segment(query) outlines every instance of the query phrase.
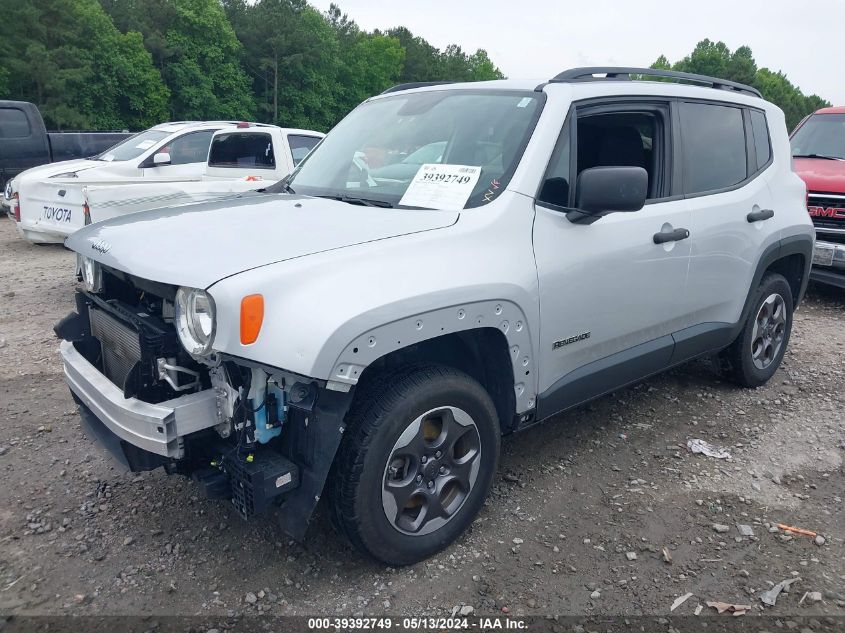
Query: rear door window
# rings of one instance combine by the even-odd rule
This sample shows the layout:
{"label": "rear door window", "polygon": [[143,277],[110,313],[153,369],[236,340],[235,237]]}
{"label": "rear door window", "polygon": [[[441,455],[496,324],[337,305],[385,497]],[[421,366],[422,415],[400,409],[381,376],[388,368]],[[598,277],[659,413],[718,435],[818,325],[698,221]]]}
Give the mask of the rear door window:
{"label": "rear door window", "polygon": [[25,113],[21,109],[15,108],[0,108],[0,138],[25,138],[30,136],[31,132],[30,125]]}
{"label": "rear door window", "polygon": [[750,116],[754,140],[757,168],[761,169],[768,163],[771,157],[771,149],[765,113],[758,110],[750,110]]}
{"label": "rear door window", "polygon": [[745,132],[741,107],[726,106],[704,103],[684,102],[680,104],[680,120],[683,146],[682,155],[684,174],[684,190],[686,194],[698,194],[733,187],[748,177]]}
{"label": "rear door window", "polygon": [[234,132],[220,135],[214,139],[209,155],[208,162],[209,167],[274,169],[276,165],[271,135],[264,133],[238,133]]}

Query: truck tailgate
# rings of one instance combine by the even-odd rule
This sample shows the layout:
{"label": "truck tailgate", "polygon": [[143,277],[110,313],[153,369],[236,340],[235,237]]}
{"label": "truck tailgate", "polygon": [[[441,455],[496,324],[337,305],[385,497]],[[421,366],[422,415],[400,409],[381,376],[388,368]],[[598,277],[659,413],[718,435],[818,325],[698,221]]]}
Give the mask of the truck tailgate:
{"label": "truck tailgate", "polygon": [[97,222],[120,216],[147,210],[202,202],[229,197],[236,197],[242,193],[264,187],[271,183],[242,180],[138,183],[119,185],[90,185],[85,188],[85,196],[90,208],[91,222]]}
{"label": "truck tailgate", "polygon": [[51,179],[29,183],[19,191],[21,214],[21,229],[63,237],[69,235],[85,225],[83,206],[84,200],[83,185],[63,180]]}

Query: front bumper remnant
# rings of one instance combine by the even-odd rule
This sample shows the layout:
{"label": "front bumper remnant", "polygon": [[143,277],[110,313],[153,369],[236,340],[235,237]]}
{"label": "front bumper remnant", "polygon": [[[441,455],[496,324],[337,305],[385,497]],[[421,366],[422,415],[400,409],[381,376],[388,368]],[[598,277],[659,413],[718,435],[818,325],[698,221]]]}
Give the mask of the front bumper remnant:
{"label": "front bumper remnant", "polygon": [[70,341],[61,341],[60,352],[68,385],[74,394],[108,430],[124,441],[148,452],[174,460],[184,458],[183,436],[214,426],[219,423],[217,399],[216,393],[210,389],[182,396],[157,404],[150,404],[135,398],[124,398],[123,392],[83,357]]}

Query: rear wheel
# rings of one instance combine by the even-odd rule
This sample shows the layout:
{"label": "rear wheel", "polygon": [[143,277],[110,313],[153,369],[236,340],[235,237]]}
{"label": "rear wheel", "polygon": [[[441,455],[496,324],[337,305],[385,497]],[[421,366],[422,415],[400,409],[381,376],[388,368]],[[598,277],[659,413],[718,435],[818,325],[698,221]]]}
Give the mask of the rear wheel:
{"label": "rear wheel", "polygon": [[726,377],[740,385],[748,387],[757,387],[767,382],[778,369],[785,353],[791,332],[793,313],[793,304],[791,288],[786,279],[780,274],[770,273],[765,275],[753,296],[751,309],[742,330],[734,343],[721,354],[723,373]]}
{"label": "rear wheel", "polygon": [[401,565],[417,562],[443,549],[469,526],[479,511],[488,492],[497,465],[499,450],[499,425],[494,404],[482,386],[466,374],[450,368],[436,365],[419,365],[386,377],[358,394],[338,457],[331,484],[331,506],[335,524],[358,548],[388,564]]}

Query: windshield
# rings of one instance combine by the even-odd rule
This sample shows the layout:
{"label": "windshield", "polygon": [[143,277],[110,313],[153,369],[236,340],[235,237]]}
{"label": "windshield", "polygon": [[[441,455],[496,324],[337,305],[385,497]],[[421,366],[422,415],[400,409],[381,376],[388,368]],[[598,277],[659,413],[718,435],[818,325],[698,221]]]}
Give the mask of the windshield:
{"label": "windshield", "polygon": [[818,114],[810,117],[795,133],[791,139],[792,155],[797,157],[804,156],[841,159],[845,160],[845,114]]}
{"label": "windshield", "polygon": [[488,203],[504,190],[521,156],[542,107],[543,94],[531,92],[467,90],[438,90],[386,97],[364,103],[346,117],[277,189],[307,195],[338,198],[352,203],[417,208],[470,208]]}
{"label": "windshield", "polygon": [[146,130],[135,135],[110,148],[103,153],[95,157],[95,159],[110,162],[114,162],[130,160],[136,158],[152,147],[157,143],[170,135],[170,132],[158,130]]}

